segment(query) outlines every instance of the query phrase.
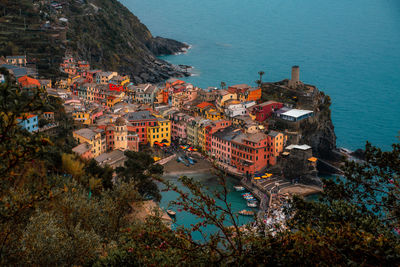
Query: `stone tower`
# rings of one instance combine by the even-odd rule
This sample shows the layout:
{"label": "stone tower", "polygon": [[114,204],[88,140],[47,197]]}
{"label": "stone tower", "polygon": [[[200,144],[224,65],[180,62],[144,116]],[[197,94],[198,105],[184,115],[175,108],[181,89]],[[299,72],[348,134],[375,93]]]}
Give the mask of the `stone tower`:
{"label": "stone tower", "polygon": [[299,66],[294,66],[292,67],[291,80],[290,79],[288,85],[290,88],[294,88],[294,89],[301,83],[299,78],[300,74],[300,70]]}
{"label": "stone tower", "polygon": [[117,118],[117,119],[115,123],[114,140],[115,144],[114,149],[119,149],[124,150],[128,148],[128,145],[127,132],[128,134],[126,122],[124,118],[121,117]]}

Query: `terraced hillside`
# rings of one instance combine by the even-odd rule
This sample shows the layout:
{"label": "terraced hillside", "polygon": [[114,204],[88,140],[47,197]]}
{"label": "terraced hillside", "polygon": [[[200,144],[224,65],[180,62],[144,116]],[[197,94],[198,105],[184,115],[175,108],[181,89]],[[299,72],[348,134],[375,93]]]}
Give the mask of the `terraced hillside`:
{"label": "terraced hillside", "polygon": [[29,60],[37,64],[40,75],[48,77],[55,77],[59,74],[58,65],[66,51],[84,60],[88,60],[94,67],[101,68],[105,70],[116,70],[122,73],[131,75],[138,82],[157,82],[172,76],[179,76],[186,75],[180,69],[156,58],[157,55],[179,52],[187,46],[183,43],[163,38],[154,38],[144,24],[126,8],[116,0],[66,0],[62,1],[36,0],[0,0],[0,56],[26,54]]}

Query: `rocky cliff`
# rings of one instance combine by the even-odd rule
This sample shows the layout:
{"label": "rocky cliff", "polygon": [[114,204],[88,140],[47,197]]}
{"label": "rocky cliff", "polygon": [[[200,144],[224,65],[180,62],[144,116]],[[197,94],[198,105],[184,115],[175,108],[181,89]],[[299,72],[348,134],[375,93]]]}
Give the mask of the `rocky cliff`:
{"label": "rocky cliff", "polygon": [[327,159],[331,159],[336,156],[331,151],[336,148],[336,136],[334,130],[334,126],[331,119],[331,113],[330,109],[331,101],[329,96],[320,91],[315,86],[302,84],[296,89],[287,87],[288,81],[284,80],[279,82],[263,84],[263,101],[272,100],[284,103],[293,108],[305,109],[314,111],[315,116],[299,123],[285,122],[281,120],[272,120],[268,128],[276,129],[282,131],[287,131],[295,133],[295,137],[293,142],[300,144],[306,144],[311,145],[315,156]]}
{"label": "rocky cliff", "polygon": [[173,76],[183,76],[188,74],[179,68],[157,58],[160,54],[172,54],[183,51],[189,47],[185,44],[174,40],[153,36],[144,24],[117,0],[74,0],[56,1],[22,0],[16,1],[0,0],[0,9],[4,11],[0,15],[0,27],[9,31],[2,31],[0,35],[0,55],[8,55],[27,54],[28,58],[37,63],[41,76],[57,76],[58,65],[66,51],[90,62],[93,67],[108,70],[116,70],[122,73],[131,75],[136,82],[158,82]]}
{"label": "rocky cliff", "polygon": [[314,108],[315,116],[309,120],[303,122],[300,126],[301,136],[300,143],[309,144],[313,149],[314,155],[323,158],[327,159],[331,159],[336,156],[331,151],[336,148],[336,136],[334,130],[334,126],[331,119],[331,115],[330,106],[331,104],[330,97],[326,95],[322,92],[318,92],[314,99],[315,103]]}

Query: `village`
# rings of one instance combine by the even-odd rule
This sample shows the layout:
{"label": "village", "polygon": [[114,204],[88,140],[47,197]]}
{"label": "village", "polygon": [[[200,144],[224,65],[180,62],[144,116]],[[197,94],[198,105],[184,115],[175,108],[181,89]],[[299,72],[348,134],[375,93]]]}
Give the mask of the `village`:
{"label": "village", "polygon": [[[74,121],[73,137],[77,145],[71,150],[84,160],[95,159],[101,166],[108,165],[115,168],[124,164],[126,150],[139,151],[144,149],[152,152],[155,161],[164,164],[176,159],[179,169],[196,165],[197,160],[206,160],[222,173],[236,177],[242,181],[237,190],[249,189],[260,202],[260,211],[267,212],[269,207],[279,206],[280,195],[297,193],[303,195],[319,192],[318,185],[300,185],[298,179],[288,178],[284,173],[284,168],[288,168],[287,162],[296,162],[292,166],[299,166],[299,174],[317,177],[317,158],[313,156],[312,147],[308,144],[299,143],[299,133],[293,131],[302,122],[313,118],[317,110],[298,108],[291,104],[272,100],[262,101],[261,74],[259,86],[253,87],[247,84],[227,85],[221,82],[221,88],[211,87],[203,89],[181,80],[171,78],[162,84],[134,84],[128,75],[122,75],[116,72],[91,69],[90,64],[68,55],[60,65],[60,70],[68,77],[57,81],[38,79],[34,71],[29,70],[26,56],[10,56],[0,60],[0,66],[9,70],[15,77],[22,90],[29,90],[39,88],[46,90],[49,95],[62,99],[65,111]],[[19,118],[21,126],[29,132],[40,132],[51,135],[57,133],[57,124],[54,112],[45,112],[41,114],[28,114],[23,118]],[[317,88],[300,82],[300,71],[298,66],[293,66],[290,80],[286,80],[278,87],[290,91],[297,91],[306,99],[316,94]],[[272,88],[278,85],[270,83]],[[4,81],[4,77],[0,77],[0,81]]]}

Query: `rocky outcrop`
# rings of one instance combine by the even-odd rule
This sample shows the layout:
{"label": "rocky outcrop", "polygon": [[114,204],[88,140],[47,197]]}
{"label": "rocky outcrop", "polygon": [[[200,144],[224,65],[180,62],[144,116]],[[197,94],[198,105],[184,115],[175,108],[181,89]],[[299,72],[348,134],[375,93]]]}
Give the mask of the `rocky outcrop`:
{"label": "rocky outcrop", "polygon": [[319,92],[314,98],[314,107],[315,116],[312,118],[304,122],[300,126],[301,136],[300,143],[308,144],[312,147],[314,155],[326,159],[332,159],[336,157],[332,152],[336,147],[336,135],[334,131],[334,126],[331,119],[330,103],[330,97],[325,95],[323,92]]}
{"label": "rocky outcrop", "polygon": [[172,39],[164,38],[158,36],[154,38],[153,38],[146,42],[147,47],[153,54],[157,56],[164,55],[176,54],[179,53],[186,52],[189,47],[189,45],[182,43]]}
{"label": "rocky outcrop", "polygon": [[306,144],[311,146],[313,150],[313,154],[318,157],[326,159],[336,159],[336,154],[332,153],[336,146],[336,136],[334,130],[334,126],[331,119],[331,113],[330,108],[331,102],[329,96],[320,91],[314,86],[305,84],[301,84],[298,88],[288,88],[288,79],[283,81],[272,83],[264,83],[262,99],[264,101],[273,100],[284,103],[289,106],[294,108],[305,109],[314,111],[314,116],[298,123],[287,122],[279,119],[269,121],[269,128],[297,133],[296,144]]}

